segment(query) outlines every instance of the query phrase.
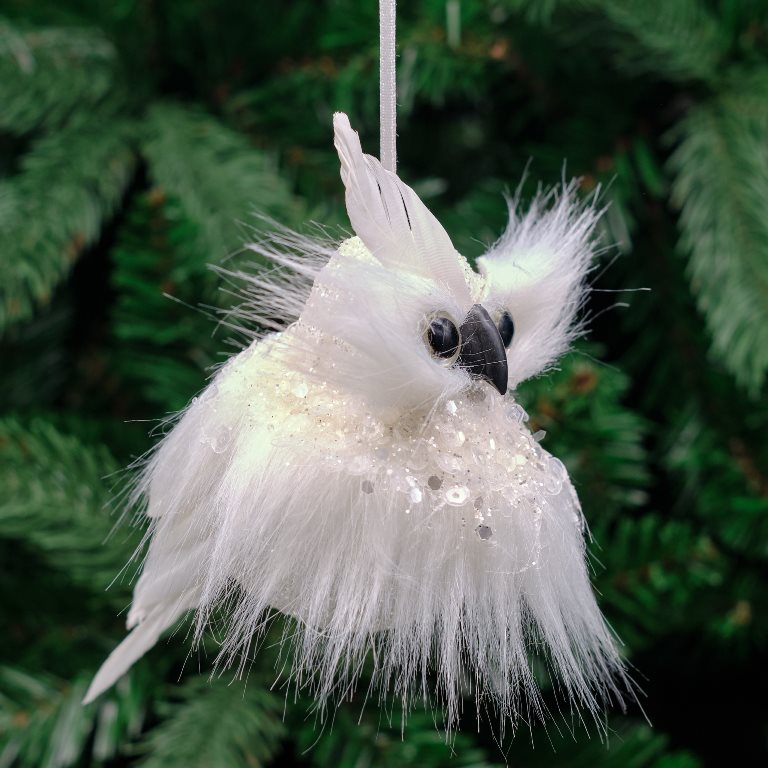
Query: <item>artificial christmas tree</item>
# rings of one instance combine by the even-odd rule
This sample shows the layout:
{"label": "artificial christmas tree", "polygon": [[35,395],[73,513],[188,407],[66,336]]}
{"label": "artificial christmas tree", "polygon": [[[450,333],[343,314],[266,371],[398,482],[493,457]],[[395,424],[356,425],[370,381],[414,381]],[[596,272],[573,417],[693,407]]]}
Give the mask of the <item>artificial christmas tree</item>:
{"label": "artificial christmas tree", "polygon": [[[495,743],[499,723],[467,706],[451,749],[429,715],[413,713],[401,738],[399,712],[354,700],[344,703],[326,728],[311,716],[311,703],[274,683],[280,625],[253,654],[247,684],[207,678],[215,637],[193,658],[183,630],[163,641],[102,701],[80,708],[89,678],[120,636],[135,569],[120,570],[143,532],[109,514],[131,474],[119,471],[153,444],[151,419],[182,408],[228,351],[229,334],[206,315],[235,301],[209,263],[236,270],[258,211],[297,229],[307,221],[344,225],[343,202],[328,131],[333,110],[347,110],[366,143],[374,142],[378,123],[376,5],[353,2],[237,4],[204,0],[168,6],[9,0],[0,30],[0,408],[0,530],[3,632],[0,709],[0,764],[26,766],[312,764],[706,766],[764,759],[765,703],[747,704],[743,692],[761,687],[768,630],[764,587],[768,537],[765,430],[766,316],[768,77],[766,12],[762,3],[475,0],[404,3],[399,21],[400,169],[450,233],[456,249],[474,259],[501,233],[507,209],[502,196],[532,162],[530,177],[558,184],[565,162],[586,197],[603,184],[605,252],[593,272],[588,339],[551,374],[521,386],[520,399],[574,479],[591,533],[592,578],[602,611],[621,638],[653,730],[638,708],[609,712],[604,728],[563,717]],[[524,203],[536,192],[531,181],[520,188]]]}

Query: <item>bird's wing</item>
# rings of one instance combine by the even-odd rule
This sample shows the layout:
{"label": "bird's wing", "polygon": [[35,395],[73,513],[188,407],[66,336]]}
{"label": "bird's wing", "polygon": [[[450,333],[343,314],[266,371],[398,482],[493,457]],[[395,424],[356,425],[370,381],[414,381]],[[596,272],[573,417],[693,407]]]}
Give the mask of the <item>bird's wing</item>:
{"label": "bird's wing", "polygon": [[[197,508],[191,504],[181,509],[158,508],[150,495],[149,510],[156,512],[152,522],[152,537],[142,573],[135,588],[126,626],[132,631],[110,655],[96,674],[87,692],[84,703],[90,702],[114,684],[140,658],[153,647],[163,632],[174,624],[185,612],[198,606],[204,578],[204,569],[212,544],[211,532],[203,525],[198,525],[195,519]],[[166,462],[172,460],[173,446],[167,442],[155,456],[154,465],[164,471]],[[155,492],[162,496],[173,491],[169,488],[158,489],[158,477],[170,480],[162,471],[153,477],[151,464],[148,474]],[[190,436],[191,428],[185,422],[189,412],[181,420],[172,434],[179,430],[182,435]],[[188,472],[177,466],[176,484],[191,480]],[[170,450],[171,458],[163,452],[163,448]],[[189,451],[194,452],[194,442]]]}
{"label": "bird's wing", "polygon": [[[215,596],[217,582],[211,574],[221,581],[228,579],[226,552],[215,558],[230,511],[231,489],[236,484],[241,486],[260,473],[263,455],[254,449],[239,459],[240,465],[233,480],[238,433],[255,430],[253,423],[244,421],[265,348],[270,342],[263,340],[241,353],[220,371],[204,392],[187,407],[173,429],[165,437],[148,463],[140,480],[139,490],[147,499],[147,513],[150,519],[150,544],[141,575],[135,588],[126,626],[133,630],[108,658],[93,680],[86,697],[89,702],[108,688],[156,643],[161,634],[188,610],[199,608],[206,594]],[[227,530],[228,537],[236,537],[237,531]],[[262,450],[268,452],[269,446],[263,441]]]}

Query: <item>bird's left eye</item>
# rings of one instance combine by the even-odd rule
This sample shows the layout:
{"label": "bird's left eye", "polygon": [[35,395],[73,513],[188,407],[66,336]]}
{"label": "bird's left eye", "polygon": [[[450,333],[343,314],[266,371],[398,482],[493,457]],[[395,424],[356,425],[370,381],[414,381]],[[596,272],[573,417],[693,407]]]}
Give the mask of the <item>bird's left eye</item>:
{"label": "bird's left eye", "polygon": [[452,320],[444,316],[433,316],[427,320],[427,325],[425,331],[425,340],[431,352],[434,356],[446,361],[450,361],[458,355],[460,340],[459,330]]}
{"label": "bird's left eye", "polygon": [[505,348],[509,348],[514,335],[514,323],[509,312],[505,311],[501,316],[498,323],[498,330]]}

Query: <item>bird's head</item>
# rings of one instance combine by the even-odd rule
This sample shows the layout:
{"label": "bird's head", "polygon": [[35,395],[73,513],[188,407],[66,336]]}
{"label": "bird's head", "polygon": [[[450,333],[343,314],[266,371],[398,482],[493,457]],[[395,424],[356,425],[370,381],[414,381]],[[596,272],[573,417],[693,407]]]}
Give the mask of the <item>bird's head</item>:
{"label": "bird's head", "polygon": [[574,185],[565,186],[560,193],[538,195],[527,214],[519,216],[514,202],[510,203],[510,225],[504,235],[477,263],[477,273],[456,250],[445,230],[411,189],[373,157],[363,153],[358,136],[343,113],[334,117],[335,145],[339,154],[350,222],[357,236],[344,242],[316,278],[312,292],[300,316],[299,326],[316,342],[314,367],[337,390],[361,397],[372,410],[415,411],[431,409],[442,398],[451,398],[468,389],[485,390],[488,396],[502,397],[521,381],[542,371],[564,352],[574,334],[573,320],[582,298],[584,279],[592,254],[592,234],[597,215],[592,207],[576,203]]}

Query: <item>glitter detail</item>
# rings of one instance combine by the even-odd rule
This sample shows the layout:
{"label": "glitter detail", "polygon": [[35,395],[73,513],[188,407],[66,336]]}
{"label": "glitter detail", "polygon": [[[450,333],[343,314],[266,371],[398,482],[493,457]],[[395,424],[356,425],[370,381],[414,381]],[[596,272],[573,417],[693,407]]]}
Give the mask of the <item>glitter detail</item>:
{"label": "glitter detail", "polygon": [[483,524],[479,524],[475,529],[480,539],[484,540],[488,540],[492,537],[493,533],[492,529],[488,526]]}
{"label": "glitter detail", "polygon": [[429,463],[429,451],[426,443],[420,440],[410,452],[407,458],[406,466],[413,471],[419,472],[425,469]]}
{"label": "glitter detail", "polygon": [[[554,498],[564,493],[576,512],[565,519],[578,530],[585,526],[564,466],[539,445],[544,433],[531,434],[526,412],[512,397],[498,398],[489,387],[472,385],[463,392],[454,394],[426,417],[419,411],[393,419],[378,415],[348,392],[340,392],[319,376],[290,371],[271,382],[271,386],[254,392],[244,416],[262,424],[266,415],[269,420],[262,434],[297,467],[321,459],[330,475],[346,476],[368,512],[399,510],[411,546],[420,547],[430,532],[451,533],[453,545],[459,550],[478,539],[503,549],[515,564],[513,570],[521,572],[542,562],[543,539],[555,505],[567,503]],[[203,395],[194,407],[210,409],[204,420],[209,434],[202,436],[214,450],[227,450],[232,414],[225,414],[214,393],[213,398]],[[287,427],[282,422],[270,431],[274,414],[289,414]]]}
{"label": "glitter detail", "polygon": [[442,484],[442,479],[435,475],[433,475],[428,478],[428,486],[433,490],[437,490],[441,488]]}
{"label": "glitter detail", "polygon": [[506,411],[506,418],[510,421],[520,424],[528,421],[528,416],[524,409],[518,403],[514,403],[509,405]]}
{"label": "glitter detail", "polygon": [[483,403],[487,396],[485,390],[482,386],[475,386],[470,389],[468,393],[467,397],[470,403],[477,404]]}
{"label": "glitter detail", "polygon": [[453,486],[445,490],[445,499],[448,504],[452,506],[461,506],[469,499],[469,489],[465,486]]}
{"label": "glitter detail", "polygon": [[357,476],[365,474],[369,472],[373,466],[372,460],[366,455],[358,455],[349,460],[346,467],[350,475]]}
{"label": "glitter detail", "polygon": [[449,474],[456,475],[460,473],[463,469],[463,463],[461,457],[452,453],[438,452],[435,457],[435,462],[440,469]]}
{"label": "glitter detail", "polygon": [[465,433],[460,430],[450,429],[441,433],[443,447],[450,449],[456,449],[461,448],[466,441]]}

